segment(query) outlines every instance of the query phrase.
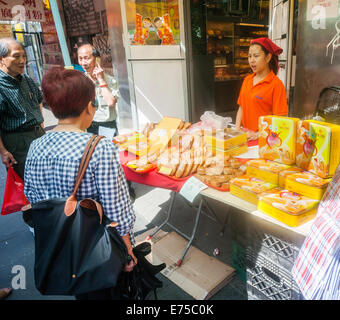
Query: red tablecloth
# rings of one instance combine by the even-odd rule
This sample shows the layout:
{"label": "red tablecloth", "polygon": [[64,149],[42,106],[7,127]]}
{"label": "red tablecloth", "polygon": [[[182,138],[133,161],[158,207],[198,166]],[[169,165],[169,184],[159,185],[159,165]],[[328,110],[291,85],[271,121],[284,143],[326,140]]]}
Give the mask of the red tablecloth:
{"label": "red tablecloth", "polygon": [[[135,155],[130,153],[126,151],[120,151],[120,161],[122,165],[127,180],[138,183],[155,187],[163,188],[171,190],[177,192],[179,192],[184,183],[186,182],[189,177],[186,179],[179,181],[174,180],[156,172],[156,170],[154,170],[144,174],[138,174],[134,172],[124,165],[128,161],[135,158]],[[258,144],[258,140],[248,142],[248,146],[253,146]],[[242,159],[242,162],[247,161],[244,159]]]}
{"label": "red tablecloth", "polygon": [[154,170],[144,174],[138,174],[129,169],[129,168],[123,164],[130,160],[135,158],[135,155],[125,151],[120,151],[120,160],[127,180],[138,183],[151,186],[168,189],[177,192],[179,192],[181,188],[187,179],[180,181],[175,180],[158,173]]}

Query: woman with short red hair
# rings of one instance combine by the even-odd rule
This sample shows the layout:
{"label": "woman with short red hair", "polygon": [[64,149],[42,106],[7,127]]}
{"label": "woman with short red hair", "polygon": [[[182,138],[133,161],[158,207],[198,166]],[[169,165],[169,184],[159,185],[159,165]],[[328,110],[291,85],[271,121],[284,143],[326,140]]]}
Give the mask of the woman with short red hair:
{"label": "woman with short red hair", "polygon": [[[95,84],[80,71],[68,70],[61,68],[53,68],[44,75],[42,82],[43,97],[54,115],[58,120],[58,124],[53,130],[49,131],[42,137],[33,141],[28,152],[25,169],[25,185],[24,192],[31,204],[44,200],[56,198],[68,198],[73,190],[77,173],[84,150],[92,134],[85,132],[90,125],[96,110],[95,93]],[[101,203],[104,213],[110,220],[118,223],[117,230],[122,237],[133,260],[125,267],[125,271],[131,271],[137,260],[132,251],[132,245],[134,245],[133,230],[135,219],[135,214],[131,202],[124,173],[120,165],[118,149],[108,138],[102,138],[96,147],[76,196],[78,200],[89,198],[93,199]],[[79,299],[110,299],[115,291],[110,288],[75,297]],[[118,294],[113,298],[118,298]]]}
{"label": "woman with short red hair", "polygon": [[288,108],[285,88],[281,80],[276,76],[279,70],[278,55],[282,53],[282,49],[274,44],[270,39],[265,37],[252,40],[250,44],[248,55],[248,61],[253,73],[245,78],[243,82],[238,100],[239,107],[236,118],[236,129],[241,129],[241,123],[243,128],[247,133],[248,140],[256,140],[258,137],[258,125],[259,117],[269,115],[273,115],[288,116]]}

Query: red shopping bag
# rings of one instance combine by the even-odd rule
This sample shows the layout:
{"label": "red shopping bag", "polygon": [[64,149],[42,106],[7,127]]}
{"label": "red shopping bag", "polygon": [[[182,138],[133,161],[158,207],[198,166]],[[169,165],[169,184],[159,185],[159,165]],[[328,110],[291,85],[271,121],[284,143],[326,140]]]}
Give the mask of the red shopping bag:
{"label": "red shopping bag", "polygon": [[21,211],[22,207],[30,203],[24,195],[24,183],[22,180],[10,165],[7,172],[7,176],[4,194],[3,203],[1,211],[1,215],[6,215],[14,212]]}

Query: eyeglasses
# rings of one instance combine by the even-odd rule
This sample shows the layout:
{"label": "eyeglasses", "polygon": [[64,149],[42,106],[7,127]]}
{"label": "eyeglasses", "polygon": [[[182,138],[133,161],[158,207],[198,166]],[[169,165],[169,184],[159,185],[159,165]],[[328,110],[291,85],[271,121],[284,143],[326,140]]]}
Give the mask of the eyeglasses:
{"label": "eyeglasses", "polygon": [[91,102],[92,106],[97,109],[98,109],[98,102],[97,98],[94,98]]}

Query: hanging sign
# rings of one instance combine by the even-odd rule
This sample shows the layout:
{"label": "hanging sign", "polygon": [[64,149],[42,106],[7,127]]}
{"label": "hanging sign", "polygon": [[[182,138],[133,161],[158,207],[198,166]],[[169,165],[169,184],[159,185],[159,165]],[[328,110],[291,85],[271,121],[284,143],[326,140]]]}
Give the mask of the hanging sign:
{"label": "hanging sign", "polygon": [[340,0],[308,0],[307,3],[307,21],[310,21],[314,19],[323,19],[334,18],[338,17],[339,1]]}
{"label": "hanging sign", "polygon": [[13,37],[12,29],[12,25],[10,24],[0,24],[0,38],[2,38]]}
{"label": "hanging sign", "polygon": [[27,21],[40,22],[45,22],[44,6],[42,0],[0,0],[0,20],[7,21],[13,21],[17,22],[18,21],[23,22]]}

